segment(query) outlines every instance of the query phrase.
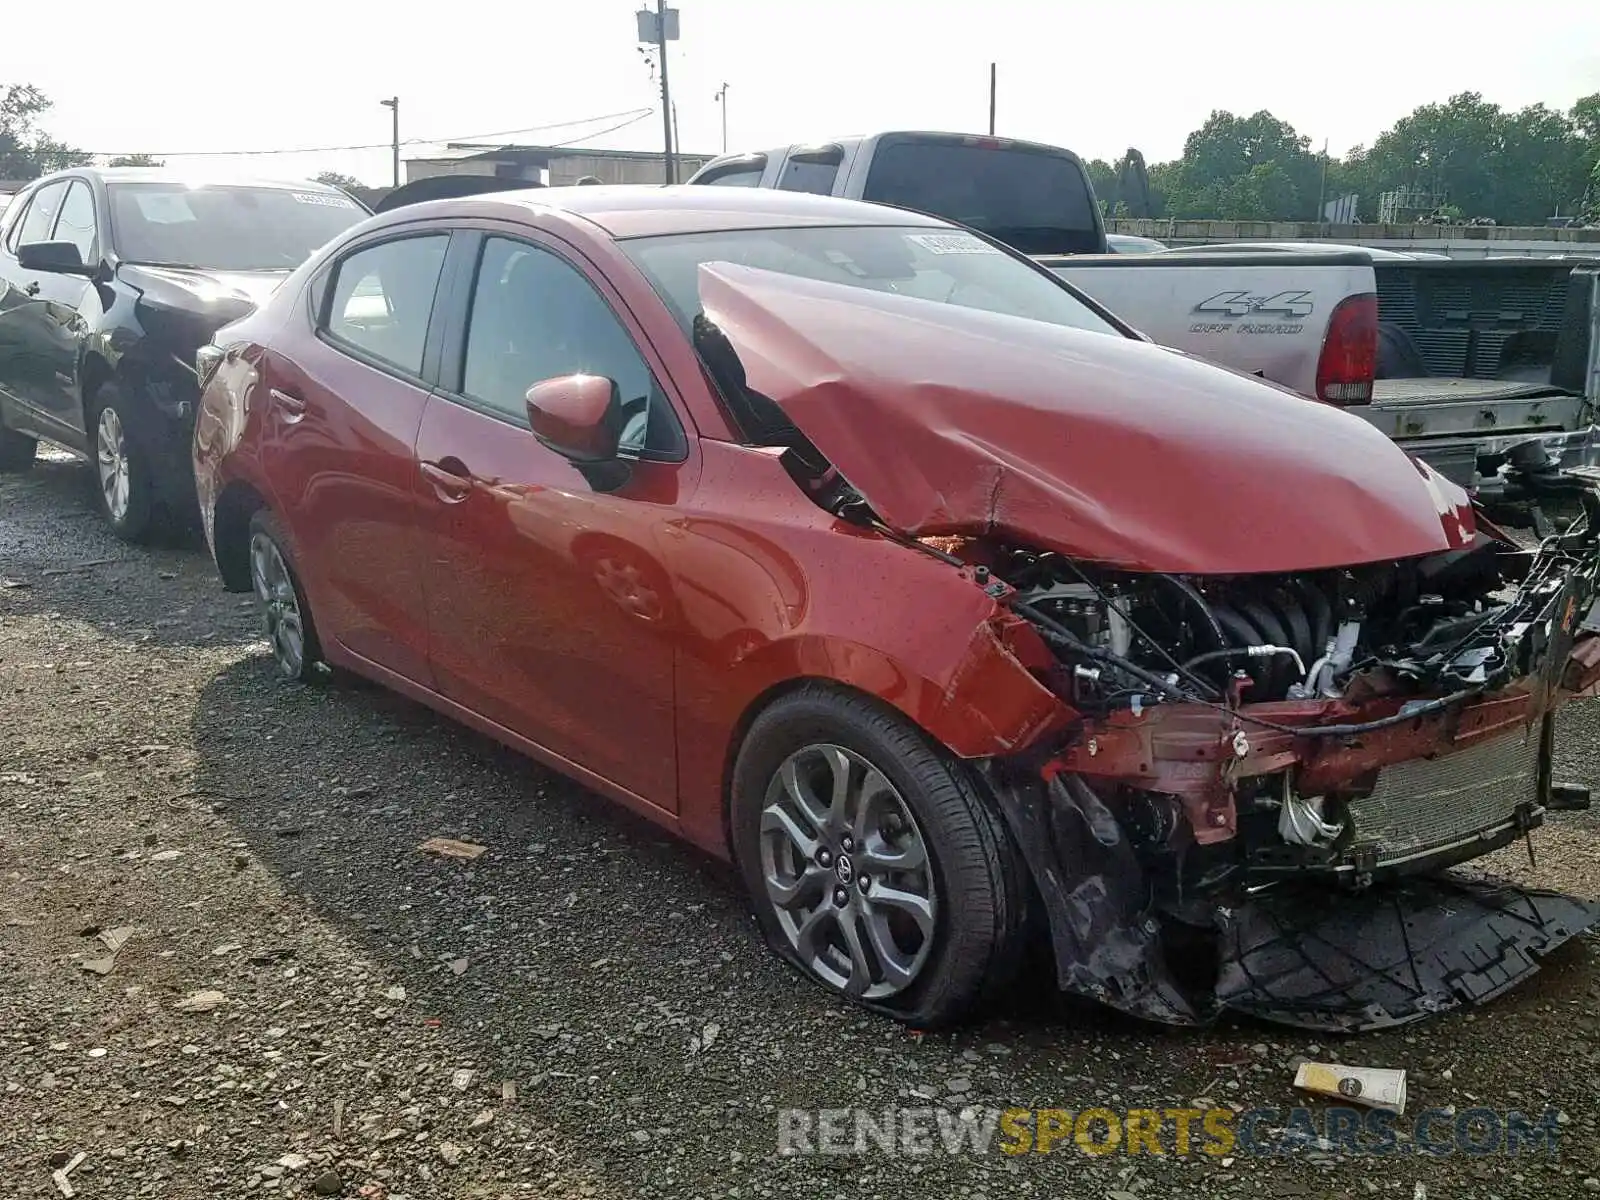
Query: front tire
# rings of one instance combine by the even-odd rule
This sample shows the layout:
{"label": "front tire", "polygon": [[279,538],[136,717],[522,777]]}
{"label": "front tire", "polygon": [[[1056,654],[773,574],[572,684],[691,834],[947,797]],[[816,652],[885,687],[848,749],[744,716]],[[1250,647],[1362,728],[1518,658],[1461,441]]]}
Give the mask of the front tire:
{"label": "front tire", "polygon": [[286,680],[307,683],[319,682],[324,676],[321,650],[312,615],[290,553],[288,540],[275,516],[266,508],[255,511],[249,523],[249,556],[250,576],[258,613],[271,650],[277,673]]}
{"label": "front tire", "polygon": [[145,444],[130,403],[115,382],[108,382],[100,387],[93,398],[90,432],[97,490],[101,511],[115,535],[127,543],[146,542],[154,530],[155,501],[152,457]]}
{"label": "front tire", "polygon": [[825,685],[808,685],[775,701],[754,720],[735,763],[731,817],[735,855],[766,938],[783,959],[838,995],[923,1029],[949,1024],[973,1014],[1014,978],[1021,956],[1027,892],[1022,862],[997,812],[969,771],[898,714],[868,697]]}

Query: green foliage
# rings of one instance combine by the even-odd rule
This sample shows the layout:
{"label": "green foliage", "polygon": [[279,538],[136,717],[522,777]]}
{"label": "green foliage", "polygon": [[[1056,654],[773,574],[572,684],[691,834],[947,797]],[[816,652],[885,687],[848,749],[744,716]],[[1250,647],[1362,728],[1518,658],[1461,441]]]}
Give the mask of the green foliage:
{"label": "green foliage", "polygon": [[314,177],[317,182],[347,191],[365,186],[353,176],[335,171],[324,171]]}
{"label": "green foliage", "polygon": [[114,168],[119,167],[161,167],[165,165],[164,161],[147,154],[140,153],[131,155],[120,156],[110,159],[107,165]]}
{"label": "green foliage", "polygon": [[[1217,110],[1187,139],[1182,158],[1150,167],[1149,175],[1156,214],[1175,218],[1259,220],[1316,220],[1319,195],[1325,202],[1355,191],[1363,217],[1375,220],[1380,193],[1400,188],[1416,188],[1444,195],[1450,209],[1469,217],[1490,217],[1502,224],[1541,224],[1554,213],[1571,214],[1581,203],[1600,204],[1590,179],[1600,160],[1600,92],[1580,99],[1565,113],[1537,104],[1512,112],[1484,100],[1480,93],[1467,92],[1414,110],[1366,147],[1357,146],[1343,159],[1326,162],[1292,126],[1264,111],[1245,117]],[[1114,177],[1114,167],[1098,162],[1090,166]]]}
{"label": "green foliage", "polygon": [[0,179],[29,180],[50,172],[87,163],[91,157],[48,136],[37,127],[38,120],[51,106],[51,101],[37,88],[28,84],[0,85]]}

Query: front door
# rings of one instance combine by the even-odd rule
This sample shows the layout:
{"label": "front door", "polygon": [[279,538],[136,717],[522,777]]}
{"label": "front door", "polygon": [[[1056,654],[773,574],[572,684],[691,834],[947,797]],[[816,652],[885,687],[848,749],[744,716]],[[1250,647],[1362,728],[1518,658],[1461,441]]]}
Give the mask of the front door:
{"label": "front door", "polygon": [[268,358],[258,390],[262,400],[263,456],[291,531],[323,640],[416,683],[431,686],[426,650],[427,616],[418,554],[419,524],[428,515],[420,505],[414,447],[430,389],[424,378],[429,325],[450,235],[439,230],[359,243],[332,266],[330,276],[312,287],[319,300],[316,333],[300,336],[287,359]]}
{"label": "front door", "polygon": [[[79,388],[82,356],[89,327],[100,316],[100,299],[95,285],[85,276],[42,272],[37,279],[43,304],[40,349],[43,370],[37,402],[47,419],[67,429],[82,430],[84,417]],[[88,182],[78,179],[70,181],[49,240],[74,243],[84,264],[95,265],[100,257],[93,195]]]}
{"label": "front door", "polygon": [[[687,448],[682,425],[625,324],[583,271],[549,247],[491,235],[482,240],[466,334],[444,353],[440,390],[428,403],[417,442],[422,492],[431,509],[426,546],[430,660],[440,690],[451,699],[667,810],[676,810],[673,671],[675,638],[681,636],[679,611],[655,540],[677,500]],[[629,420],[622,442],[634,465],[629,481],[612,493],[597,493],[569,463],[538,443],[529,429],[524,394],[538,380],[576,372],[602,375],[617,381]]]}
{"label": "front door", "polygon": [[13,423],[36,432],[46,432],[45,418],[56,406],[54,398],[59,388],[56,376],[61,364],[61,326],[51,312],[64,297],[63,287],[87,286],[84,280],[25,269],[18,263],[17,248],[23,244],[50,241],[69,183],[65,180],[42,187],[21,203],[26,205],[19,217],[13,219],[4,246],[0,248],[0,390],[17,418]]}

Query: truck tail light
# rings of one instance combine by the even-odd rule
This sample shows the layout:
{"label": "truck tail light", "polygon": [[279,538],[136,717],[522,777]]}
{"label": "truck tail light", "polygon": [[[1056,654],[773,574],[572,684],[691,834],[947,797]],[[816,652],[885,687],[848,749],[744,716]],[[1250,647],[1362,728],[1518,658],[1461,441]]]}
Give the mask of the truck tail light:
{"label": "truck tail light", "polygon": [[1375,293],[1349,296],[1336,306],[1330,318],[1317,365],[1315,378],[1316,396],[1324,401],[1342,406],[1371,403],[1377,356],[1378,330],[1378,307]]}

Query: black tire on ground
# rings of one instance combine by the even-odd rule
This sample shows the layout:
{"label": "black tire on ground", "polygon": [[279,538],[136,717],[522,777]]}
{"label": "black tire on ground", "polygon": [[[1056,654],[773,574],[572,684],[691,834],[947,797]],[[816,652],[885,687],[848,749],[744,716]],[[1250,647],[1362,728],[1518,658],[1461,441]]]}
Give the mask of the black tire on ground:
{"label": "black tire on ground", "polygon": [[[329,678],[313,617],[293,556],[290,543],[279,521],[268,508],[259,508],[249,521],[249,555],[252,589],[278,674],[285,679],[305,683],[319,683]],[[299,619],[301,649],[298,658],[286,652],[269,613],[269,600],[263,591],[271,591],[271,552],[276,553],[286,573],[295,611]],[[286,603],[289,597],[279,596],[279,603]],[[266,556],[258,562],[258,551]]]}
{"label": "black tire on ground", "polygon": [[931,949],[912,983],[892,995],[857,1002],[918,1028],[938,1028],[977,1015],[1016,978],[1025,945],[1029,889],[1025,866],[997,808],[974,773],[888,706],[861,694],[825,684],[809,684],[777,699],[754,720],[735,760],[730,813],[734,855],[767,940],[781,957],[836,995],[848,996],[842,985],[819,976],[792,947],[767,888],[762,859],[762,815],[773,780],[788,756],[809,745],[836,745],[866,761],[891,783],[912,814],[928,853],[936,897]]}
{"label": "black tire on ground", "polygon": [[[140,428],[136,412],[116,381],[107,381],[95,392],[89,403],[88,439],[95,491],[101,512],[114,534],[122,540],[135,544],[148,541],[157,529],[153,456],[146,442],[146,433]],[[105,452],[100,443],[100,432],[103,415],[108,409],[113,412],[121,432],[123,451],[125,456],[127,497],[125,506],[120,513],[114,512],[102,476]]]}
{"label": "black tire on ground", "polygon": [[0,472],[11,473],[19,473],[29,470],[34,464],[37,444],[34,438],[0,426]]}

